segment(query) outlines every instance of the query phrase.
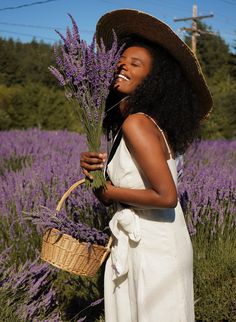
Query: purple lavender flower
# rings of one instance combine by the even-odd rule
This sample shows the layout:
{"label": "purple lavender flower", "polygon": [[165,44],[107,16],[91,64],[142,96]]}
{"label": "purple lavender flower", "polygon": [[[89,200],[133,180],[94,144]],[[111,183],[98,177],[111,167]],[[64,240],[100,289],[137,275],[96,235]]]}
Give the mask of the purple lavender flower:
{"label": "purple lavender flower", "polygon": [[[83,237],[91,243],[100,238],[102,233],[107,233],[106,229],[111,214],[97,201],[92,193],[82,187],[77,188],[66,201],[57,219],[49,217],[55,213],[54,209],[63,194],[73,183],[81,178],[81,174],[78,160],[80,152],[86,149],[86,143],[84,137],[76,133],[71,133],[67,131],[41,131],[37,129],[31,129],[24,131],[13,130],[0,132],[0,226],[1,230],[0,239],[0,288],[8,293],[7,303],[17,310],[19,315],[27,314],[25,321],[40,321],[39,314],[43,316],[42,320],[50,322],[64,320],[57,309],[59,298],[57,291],[53,286],[56,271],[47,272],[52,266],[29,260],[35,257],[41,243],[42,230],[46,229],[48,222],[59,226],[67,220],[65,227],[68,233],[73,230],[77,233],[75,226],[81,231]],[[209,236],[209,243],[219,237],[233,239],[236,223],[235,210],[236,186],[236,172],[235,161],[236,141],[216,140],[218,141],[202,141],[196,149],[193,145],[186,153],[183,160],[182,175],[178,186],[179,196],[183,206],[189,231],[193,239],[203,235],[203,243]],[[38,230],[36,233],[35,226],[25,219],[25,213],[33,213],[37,211],[39,204],[48,209],[49,215],[45,209],[45,223],[41,218],[36,218]],[[78,319],[86,315],[84,311],[78,317]],[[9,266],[16,260],[16,265]],[[46,313],[43,308],[49,308]]]}
{"label": "purple lavender flower", "polygon": [[220,141],[203,141],[196,146],[194,145],[189,149],[184,157],[184,161],[182,169],[182,174],[179,186],[179,192],[181,204],[187,216],[192,218],[188,221],[190,234],[196,234],[201,225],[209,225],[213,235],[222,230],[225,226],[229,228],[235,226],[235,191],[236,182],[235,163],[236,159],[235,152],[235,141],[218,140]]}
{"label": "purple lavender flower", "polygon": [[63,76],[56,68],[51,66],[50,68],[49,66],[49,69],[54,76],[56,77],[59,82],[61,86],[65,86],[66,84],[65,80]]}
{"label": "purple lavender flower", "polygon": [[8,275],[1,286],[3,291],[8,298],[8,303],[5,305],[10,305],[14,313],[20,316],[24,321],[35,320],[41,321],[40,317],[42,313],[50,312],[48,315],[54,314],[57,305],[55,301],[56,292],[52,287],[52,283],[56,276],[55,273],[55,269],[50,267],[47,263],[40,264],[37,257],[33,262],[27,261],[17,269],[14,264],[8,271]]}
{"label": "purple lavender flower", "polygon": [[94,227],[91,227],[74,216],[69,216],[63,211],[58,212],[52,211],[46,207],[40,207],[32,213],[27,215],[26,219],[31,219],[32,223],[36,224],[39,231],[44,232],[48,229],[54,228],[60,231],[60,235],[63,234],[67,234],[80,241],[81,242],[86,242],[90,244],[94,244],[101,245],[105,246],[107,244],[109,237],[107,233],[100,231]]}
{"label": "purple lavender flower", "polygon": [[[56,60],[57,68],[50,65],[49,69],[59,82],[60,85],[65,87],[66,97],[75,101],[79,118],[87,138],[87,142],[89,150],[99,152],[101,142],[102,130],[102,124],[104,116],[105,104],[114,75],[115,68],[118,62],[122,48],[118,49],[117,42],[117,38],[114,32],[114,41],[110,50],[106,50],[102,40],[100,46],[96,42],[96,34],[93,38],[92,42],[89,46],[85,41],[80,39],[77,23],[70,14],[69,16],[72,22],[72,31],[67,27],[66,37],[57,31],[63,42],[54,52]],[[93,172],[94,179],[92,182],[86,179],[86,183],[93,188],[97,188],[105,184],[105,180],[102,172],[97,170]]]}

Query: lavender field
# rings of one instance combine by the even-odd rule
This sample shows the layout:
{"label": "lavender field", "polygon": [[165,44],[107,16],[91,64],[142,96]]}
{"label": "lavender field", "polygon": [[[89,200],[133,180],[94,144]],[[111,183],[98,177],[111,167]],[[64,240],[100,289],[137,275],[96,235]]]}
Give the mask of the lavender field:
{"label": "lavender field", "polygon": [[[85,139],[77,133],[62,131],[42,131],[33,128],[33,130],[0,132],[0,266],[0,321],[94,321],[103,321],[103,301],[102,270],[95,278],[85,279],[59,270],[39,260],[42,231],[28,219],[27,214],[35,212],[40,204],[54,211],[60,198],[70,185],[82,178],[79,163],[80,152],[86,150]],[[236,173],[236,141],[222,141],[203,141],[192,146],[184,157],[183,165],[180,164],[179,198],[183,206],[194,249],[196,321],[236,321],[236,235],[235,231],[236,221],[235,189]],[[109,211],[102,207],[85,187],[79,187],[66,202],[64,211],[68,213],[84,213],[89,220],[96,211],[106,221],[109,217]]]}

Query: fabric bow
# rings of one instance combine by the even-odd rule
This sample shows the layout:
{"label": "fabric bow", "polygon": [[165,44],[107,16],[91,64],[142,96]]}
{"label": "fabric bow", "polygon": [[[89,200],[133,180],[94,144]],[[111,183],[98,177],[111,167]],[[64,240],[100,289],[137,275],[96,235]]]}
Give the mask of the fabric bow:
{"label": "fabric bow", "polygon": [[129,208],[119,208],[111,220],[109,224],[112,233],[116,239],[116,240],[111,250],[111,258],[113,270],[113,281],[120,277],[124,275],[128,272],[128,259],[129,243],[129,239],[137,243],[139,242],[141,238],[140,233],[139,216],[135,213],[133,209]]}

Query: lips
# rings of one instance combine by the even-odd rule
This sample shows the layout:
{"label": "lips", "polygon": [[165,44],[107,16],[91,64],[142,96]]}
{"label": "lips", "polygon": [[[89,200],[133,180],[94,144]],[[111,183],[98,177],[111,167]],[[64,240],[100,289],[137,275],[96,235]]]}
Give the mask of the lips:
{"label": "lips", "polygon": [[117,77],[117,79],[124,79],[125,81],[129,81],[130,79],[126,76],[122,74],[118,74]]}

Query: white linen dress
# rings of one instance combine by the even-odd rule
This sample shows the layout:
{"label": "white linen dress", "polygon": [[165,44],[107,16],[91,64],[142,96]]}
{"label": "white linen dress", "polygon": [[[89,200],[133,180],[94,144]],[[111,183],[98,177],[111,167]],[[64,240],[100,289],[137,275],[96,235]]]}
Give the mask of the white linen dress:
{"label": "white linen dress", "polygon": [[[118,204],[117,210],[110,222],[110,228],[112,232],[114,242],[111,250],[111,254],[106,263],[104,296],[105,300],[105,322],[194,322],[193,273],[192,246],[181,207],[178,201],[176,208],[142,209],[138,207],[125,208]],[[143,189],[148,187],[148,182],[143,178],[135,161],[132,157],[122,137],[115,153],[107,168],[108,176],[115,186],[136,189]],[[167,162],[174,180],[177,185],[177,173],[175,160],[172,158],[170,150],[164,134],[159,127],[167,146],[171,158]]]}

